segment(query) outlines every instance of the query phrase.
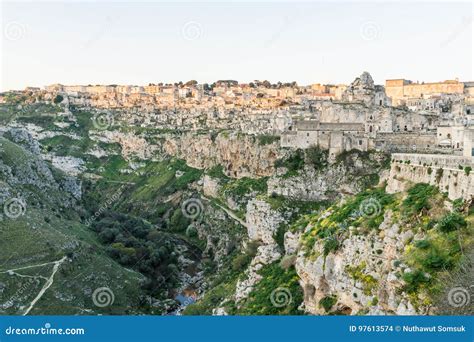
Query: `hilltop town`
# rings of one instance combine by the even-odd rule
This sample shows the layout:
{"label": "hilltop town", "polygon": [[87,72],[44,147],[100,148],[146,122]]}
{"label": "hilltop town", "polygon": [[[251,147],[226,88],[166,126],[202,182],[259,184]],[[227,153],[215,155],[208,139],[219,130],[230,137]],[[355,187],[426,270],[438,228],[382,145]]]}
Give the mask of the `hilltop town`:
{"label": "hilltop town", "polygon": [[[74,86],[56,84],[40,88],[28,87],[21,93],[27,95],[30,102],[51,102],[60,95],[62,105],[88,108],[108,112],[115,119],[131,125],[167,129],[192,130],[232,130],[250,134],[269,134],[281,136],[281,147],[306,148],[314,144],[330,150],[330,156],[353,149],[364,151],[375,149],[394,152],[438,153],[473,156],[474,96],[474,82],[463,82],[452,80],[434,83],[420,83],[402,79],[387,80],[384,86],[375,84],[370,74],[365,72],[348,85],[329,85],[315,84],[307,86],[298,86],[295,82],[271,84],[268,80],[242,84],[232,80],[223,80],[210,84],[199,84],[195,81],[173,84],[152,84],[145,86],[114,85]],[[0,103],[5,102],[12,93],[0,94]]]}

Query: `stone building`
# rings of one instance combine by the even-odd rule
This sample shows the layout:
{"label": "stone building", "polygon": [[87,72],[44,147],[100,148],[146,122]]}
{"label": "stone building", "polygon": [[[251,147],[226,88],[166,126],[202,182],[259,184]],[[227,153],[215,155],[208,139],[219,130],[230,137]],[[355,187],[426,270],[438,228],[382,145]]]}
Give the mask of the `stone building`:
{"label": "stone building", "polygon": [[465,84],[456,80],[448,80],[443,82],[427,83],[415,83],[409,80],[401,79],[392,79],[390,80],[386,80],[385,89],[387,96],[391,98],[393,105],[397,106],[406,104],[407,99],[422,98],[426,95],[449,94],[457,94],[462,95],[464,92]]}
{"label": "stone building", "polygon": [[[436,119],[429,115],[424,115],[396,108],[390,107],[391,101],[385,94],[384,87],[375,85],[369,73],[365,72],[344,90],[340,101],[314,101],[310,106],[312,114],[312,119],[299,120],[281,135],[281,144],[285,147],[306,148],[312,145],[316,145],[329,150],[331,155],[353,149],[364,151],[374,148],[385,149],[391,149],[401,132],[403,132],[402,142],[403,150],[413,150],[413,146],[425,149],[436,147]],[[382,138],[377,140],[378,134],[382,134]]]}
{"label": "stone building", "polygon": [[463,138],[464,138],[463,149],[463,156],[466,157],[471,157],[474,163],[474,128],[472,127],[470,128],[465,130]]}
{"label": "stone building", "polygon": [[329,151],[330,156],[333,157],[343,151],[355,149],[366,151],[369,147],[369,139],[365,131],[365,125],[362,123],[336,123],[313,121],[298,121],[292,126],[292,130],[284,133],[281,137],[281,147],[287,147],[300,148],[304,149],[313,146],[318,146]]}

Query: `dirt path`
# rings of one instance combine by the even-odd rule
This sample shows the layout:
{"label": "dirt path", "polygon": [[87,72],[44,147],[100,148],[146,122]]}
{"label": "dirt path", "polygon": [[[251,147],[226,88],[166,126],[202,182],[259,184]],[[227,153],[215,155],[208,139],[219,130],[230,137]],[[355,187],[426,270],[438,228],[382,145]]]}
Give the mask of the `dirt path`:
{"label": "dirt path", "polygon": [[[233,219],[239,223],[243,226],[247,228],[248,228],[248,226],[245,221],[244,221],[237,216],[237,215],[227,208],[219,204],[214,202],[215,206],[216,205],[223,210]],[[211,201],[208,198],[202,195],[201,196],[202,198],[207,201]]]}
{"label": "dirt path", "polygon": [[[60,266],[67,258],[65,255],[63,258],[54,262],[53,263],[54,264],[52,272],[50,276],[47,280],[43,287],[38,294],[30,304],[29,306],[23,315],[25,316],[29,313],[36,303],[43,295],[49,287],[53,284],[54,280],[54,276],[58,270]],[[47,263],[47,264],[51,264],[52,263]]]}

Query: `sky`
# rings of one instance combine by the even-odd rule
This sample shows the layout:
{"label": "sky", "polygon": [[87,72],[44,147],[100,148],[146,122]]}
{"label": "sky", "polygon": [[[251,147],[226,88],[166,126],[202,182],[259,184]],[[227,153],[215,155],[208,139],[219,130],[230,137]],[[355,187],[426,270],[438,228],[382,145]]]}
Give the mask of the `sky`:
{"label": "sky", "polygon": [[299,84],[326,83],[349,83],[364,71],[370,72],[377,84],[384,84],[386,79],[400,78],[429,82],[458,78],[462,81],[473,81],[473,3],[433,2],[412,3],[402,2],[301,2],[267,1],[259,3],[251,2],[174,2],[152,1],[145,2],[65,1],[43,2],[39,1],[1,2],[1,64],[0,87],[2,91],[57,83],[66,84],[141,84],[195,80],[201,83],[211,83],[220,79],[233,79],[242,82],[261,80],[288,82],[295,81]]}

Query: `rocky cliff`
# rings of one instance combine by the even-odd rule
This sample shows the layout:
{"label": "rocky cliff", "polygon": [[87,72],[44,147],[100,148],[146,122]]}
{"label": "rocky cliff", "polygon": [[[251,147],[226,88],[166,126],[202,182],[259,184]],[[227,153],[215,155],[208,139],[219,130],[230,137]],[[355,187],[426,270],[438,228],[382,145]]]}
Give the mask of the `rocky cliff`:
{"label": "rocky cliff", "polygon": [[167,136],[162,149],[169,154],[184,159],[190,166],[201,169],[206,168],[211,168],[217,165],[222,165],[227,175],[235,178],[248,177],[258,177],[269,176],[274,173],[274,163],[281,155],[278,143],[262,144],[253,136],[234,133],[221,133],[217,135],[209,134],[198,134],[188,133],[178,137],[174,136]]}

